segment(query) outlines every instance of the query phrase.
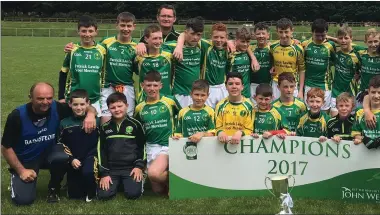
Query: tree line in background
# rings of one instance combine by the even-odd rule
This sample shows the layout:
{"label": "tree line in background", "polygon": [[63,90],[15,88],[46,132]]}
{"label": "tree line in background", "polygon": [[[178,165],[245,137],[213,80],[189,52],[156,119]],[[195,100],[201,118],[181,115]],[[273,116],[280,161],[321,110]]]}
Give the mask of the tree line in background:
{"label": "tree line in background", "polygon": [[172,4],[176,7],[177,13],[177,19],[185,19],[196,16],[201,16],[208,20],[233,20],[240,21],[249,20],[260,21],[277,20],[283,17],[287,17],[294,21],[312,21],[317,18],[323,18],[331,22],[353,21],[357,22],[380,21],[380,2],[327,2],[323,1],[293,2],[286,1],[282,2],[240,2],[232,1],[228,2],[224,1],[218,2],[193,2],[189,1],[183,2],[133,2],[129,1],[113,2],[90,2],[86,1],[70,2],[63,1],[59,2],[45,2],[1,2],[1,6],[2,18],[12,16],[48,17],[65,18],[76,18],[85,13],[95,16],[97,18],[110,19],[114,19],[119,12],[127,11],[132,13],[139,19],[155,19],[157,9],[160,5],[165,3]]}

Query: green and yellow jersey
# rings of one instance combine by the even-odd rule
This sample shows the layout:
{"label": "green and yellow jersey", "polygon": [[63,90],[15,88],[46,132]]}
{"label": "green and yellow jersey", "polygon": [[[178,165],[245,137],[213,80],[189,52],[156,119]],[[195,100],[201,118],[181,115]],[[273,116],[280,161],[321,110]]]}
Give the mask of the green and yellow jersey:
{"label": "green and yellow jersey", "polygon": [[311,117],[310,111],[309,111],[302,116],[301,116],[296,132],[297,137],[298,136],[311,137],[320,138],[318,137],[323,136],[327,137],[327,123],[330,118],[324,111],[321,111],[319,115],[315,118]]}
{"label": "green and yellow jersey", "polygon": [[287,133],[289,130],[289,128],[287,120],[283,113],[275,107],[273,107],[269,110],[263,110],[255,109],[254,112],[254,133],[261,134],[268,131],[280,130],[284,129]]}
{"label": "green and yellow jersey", "polygon": [[335,70],[332,74],[332,97],[335,98],[339,95],[344,92],[348,92],[352,95],[356,95],[357,87],[357,82],[354,78],[355,73],[359,73],[360,65],[358,53],[353,50],[347,53],[340,50],[335,53],[337,54],[333,57],[334,61]]}
{"label": "green and yellow jersey", "polygon": [[285,72],[289,72],[293,73],[296,78],[297,81],[298,79],[298,73],[301,72],[305,72],[304,51],[300,44],[296,44],[292,40],[291,45],[288,46],[284,46],[280,44],[280,42],[273,43],[270,47],[270,53],[273,59],[273,64],[276,72],[276,76],[273,77],[273,80],[277,82],[278,81],[278,77],[281,73]]}
{"label": "green and yellow jersey", "polygon": [[355,119],[354,126],[353,124],[351,135],[352,133],[352,137],[354,137],[358,135],[364,136],[364,135],[369,138],[374,139],[380,137],[380,110],[371,110],[374,115],[375,115],[376,119],[376,128],[374,129],[369,129],[366,124],[364,115],[364,111],[361,107],[361,109],[358,109],[355,115]]}
{"label": "green and yellow jersey", "polygon": [[181,109],[178,115],[178,121],[175,133],[175,136],[182,137],[189,137],[194,134],[200,132],[204,132],[215,133],[214,114],[214,110],[206,104],[203,108],[197,109],[191,107],[191,106]]}
{"label": "green and yellow jersey", "polygon": [[[160,90],[160,94],[165,95],[172,95],[171,90],[171,80],[172,74],[171,76],[172,62],[172,54],[161,49],[159,54],[154,56],[146,54],[143,56],[136,56],[135,61],[136,66],[137,64],[137,69],[139,76],[139,83],[141,84],[143,81],[146,73],[152,70],[157,71],[161,74],[162,89]],[[146,97],[139,84],[140,89],[139,90],[139,94],[137,97],[137,103],[144,101]]]}
{"label": "green and yellow jersey", "polygon": [[65,93],[65,97],[67,101],[70,97],[70,93],[74,90],[79,89],[85,89],[88,93],[91,104],[97,102],[100,98],[100,93],[102,86],[104,83],[104,61],[106,53],[106,48],[100,44],[96,44],[90,47],[84,47],[79,44],[74,44],[73,48],[71,52],[66,54],[61,71],[67,73],[68,77],[66,81]]}
{"label": "green and yellow jersey", "polygon": [[206,51],[204,56],[204,60],[203,64],[202,73],[203,74],[202,79],[206,79],[211,86],[218,85],[226,83],[225,82],[227,67],[227,63],[228,53],[226,49],[225,48],[221,49],[218,49],[213,46],[212,42],[206,41],[208,40],[203,40],[203,44]]}
{"label": "green and yellow jersey", "polygon": [[[193,82],[201,78],[202,76],[201,72],[201,68],[204,57],[205,49],[206,49],[205,44],[208,43],[204,40],[200,40],[197,46],[193,47],[187,46],[185,45],[183,49],[183,60],[181,61],[174,60],[173,64],[174,68],[172,91],[173,95],[177,94],[182,95],[190,95],[191,90]],[[177,44],[176,40],[162,45],[162,49],[168,52],[173,53]]]}
{"label": "green and yellow jersey", "polygon": [[305,86],[321,88],[320,89],[324,90],[331,90],[330,76],[330,69],[331,63],[333,59],[333,55],[335,54],[336,48],[334,43],[327,40],[321,44],[314,43],[312,38],[301,43],[304,49],[305,67]]}
{"label": "green and yellow jersey", "polygon": [[223,131],[229,136],[232,136],[235,132],[239,131],[239,130],[243,132],[243,135],[250,135],[253,131],[253,105],[249,99],[243,97],[242,101],[238,103],[234,103],[229,101],[228,97],[219,102],[215,108],[216,132],[218,134]]}
{"label": "green and yellow jersey", "polygon": [[265,83],[270,83],[272,79],[270,72],[270,70],[273,64],[272,59],[270,56],[270,47],[271,46],[267,45],[263,48],[258,47],[257,45],[252,45],[254,46],[250,46],[251,49],[260,65],[260,69],[258,71],[254,71],[249,74],[251,74],[250,79],[250,83],[254,83],[258,84]]}
{"label": "green and yellow jersey", "polygon": [[135,117],[144,127],[146,136],[147,144],[158,144],[164,146],[168,146],[168,142],[169,138],[173,133],[175,129],[175,125],[174,118],[178,114],[180,107],[179,103],[175,98],[168,96],[161,96],[160,99],[154,102],[147,102],[145,101],[136,106],[135,113]]}
{"label": "green and yellow jersey", "polygon": [[117,39],[117,35],[112,37],[109,37],[102,40],[101,43],[105,46],[107,51],[106,55],[105,68],[105,83],[104,87],[107,88],[111,86],[126,85],[133,86],[133,73],[137,71],[133,64],[136,56],[135,52],[135,48],[137,43],[132,40],[132,41],[125,43],[122,42]]}
{"label": "green and yellow jersey", "polygon": [[243,84],[244,88],[242,92],[242,95],[247,98],[251,98],[250,91],[250,77],[252,72],[251,67],[251,60],[247,52],[233,52],[235,53],[230,53],[229,57],[228,72],[237,72],[241,74],[243,78]]}
{"label": "green and yellow jersey", "polygon": [[300,117],[306,113],[307,111],[307,107],[304,101],[300,100],[301,99],[295,98],[292,102],[288,103],[285,103],[281,102],[280,98],[279,98],[272,102],[273,106],[277,108],[282,112],[284,117],[287,119],[288,125],[289,130],[295,132],[297,128],[299,121]]}
{"label": "green and yellow jersey", "polygon": [[368,88],[369,82],[371,78],[377,75],[380,75],[380,55],[376,54],[372,56],[369,54],[367,50],[362,50],[358,52],[359,56],[360,68],[360,78],[359,91],[364,91]]}

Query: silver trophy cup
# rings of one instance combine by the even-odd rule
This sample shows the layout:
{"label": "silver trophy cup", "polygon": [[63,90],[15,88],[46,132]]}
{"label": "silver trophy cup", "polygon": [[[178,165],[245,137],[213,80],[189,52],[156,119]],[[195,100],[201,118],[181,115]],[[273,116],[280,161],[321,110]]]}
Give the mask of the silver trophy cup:
{"label": "silver trophy cup", "polygon": [[[291,208],[293,207],[293,203],[292,198],[291,198],[289,193],[291,192],[294,187],[295,183],[295,179],[292,175],[286,176],[281,175],[279,176],[275,176],[271,178],[267,177],[265,179],[265,185],[268,190],[271,194],[277,198],[279,198],[281,202],[281,210],[279,214],[292,214]],[[289,187],[289,178],[293,178],[293,185],[290,190],[291,191],[288,191]],[[267,183],[268,180],[272,181],[271,182],[272,187],[272,191],[268,188]]]}

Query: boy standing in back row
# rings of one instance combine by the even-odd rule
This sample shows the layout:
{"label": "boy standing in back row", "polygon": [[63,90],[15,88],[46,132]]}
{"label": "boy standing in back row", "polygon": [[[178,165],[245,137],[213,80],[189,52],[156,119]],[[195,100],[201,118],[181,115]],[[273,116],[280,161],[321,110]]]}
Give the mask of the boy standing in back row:
{"label": "boy standing in back row", "polygon": [[293,26],[291,21],[287,18],[283,18],[277,21],[276,30],[279,38],[279,42],[275,43],[270,46],[270,52],[273,59],[274,69],[272,72],[273,79],[272,82],[272,86],[274,99],[279,98],[280,94],[278,87],[278,77],[281,73],[286,72],[291,72],[294,76],[297,81],[298,81],[298,85],[294,92],[294,96],[303,99],[303,92],[304,86],[305,72],[304,51],[301,45],[295,43],[293,39]]}
{"label": "boy standing in back row", "polygon": [[104,60],[106,53],[106,48],[100,44],[94,43],[94,39],[97,34],[97,25],[96,20],[92,17],[86,16],[82,16],[78,23],[78,33],[80,37],[80,43],[74,45],[72,51],[66,54],[60,74],[59,79],[59,99],[64,101],[64,99],[68,102],[72,91],[76,89],[84,89],[88,93],[91,105],[95,107],[99,117],[101,112],[100,108],[101,88],[104,81]]}
{"label": "boy standing in back row", "polygon": [[334,116],[338,114],[336,107],[336,99],[341,93],[346,92],[350,93],[350,95],[356,96],[357,86],[357,80],[354,79],[355,74],[358,74],[360,67],[359,56],[357,52],[352,48],[352,30],[349,26],[344,26],[339,28],[337,34],[337,39],[339,44],[341,48],[334,57],[334,62],[335,70],[332,76],[332,87],[331,110],[331,116]]}
{"label": "boy standing in back row", "polygon": [[[172,93],[178,101],[183,107],[189,106],[192,102],[190,95],[192,84],[195,81],[201,78],[201,68],[204,57],[206,47],[201,40],[204,28],[204,22],[201,17],[197,17],[188,20],[186,25],[186,29],[183,35],[185,41],[183,49],[183,60],[181,61],[175,60],[173,64],[174,69],[173,76],[173,82]],[[177,45],[176,41],[172,42],[166,43],[162,45],[163,50],[168,52],[173,53]]]}
{"label": "boy standing in back row", "polygon": [[111,114],[106,102],[108,96],[114,92],[121,92],[126,96],[128,104],[128,115],[133,116],[135,105],[135,91],[133,83],[133,73],[137,73],[137,69],[133,65],[135,57],[135,48],[137,44],[132,39],[132,34],[135,29],[136,23],[135,25],[136,20],[134,15],[128,12],[122,12],[117,17],[116,29],[118,30],[117,36],[108,37],[100,42],[107,47],[105,78],[105,84],[103,89],[102,87],[102,123],[107,122],[110,118]]}
{"label": "boy standing in back row", "polygon": [[255,105],[256,103],[255,99],[251,96],[255,95],[256,89],[259,84],[266,83],[270,84],[271,78],[270,70],[272,67],[273,62],[270,56],[270,47],[268,42],[269,36],[269,27],[265,23],[261,22],[255,25],[254,30],[255,37],[257,41],[257,44],[249,47],[253,50],[253,52],[260,65],[260,70],[251,72],[250,83],[251,100]]}
{"label": "boy standing in back row", "polygon": [[161,49],[162,41],[162,32],[159,26],[154,24],[146,27],[144,31],[144,36],[146,43],[147,53],[142,56],[137,56],[135,59],[135,63],[138,70],[139,78],[139,88],[140,86],[139,94],[137,100],[137,104],[138,104],[146,100],[146,95],[141,88],[141,84],[143,81],[146,73],[153,70],[157,71],[161,74],[162,80],[162,87],[159,94],[166,95],[172,95],[172,54]]}
{"label": "boy standing in back row", "polygon": [[325,20],[321,19],[316,19],[312,24],[311,28],[312,34],[312,38],[301,43],[304,49],[305,61],[305,69],[306,67],[305,76],[305,95],[313,87],[317,87],[325,91],[324,105],[320,108],[324,111],[328,112],[330,108],[331,98],[331,81],[329,76],[330,72],[331,63],[335,54],[335,44],[327,40],[326,38],[328,30],[328,24]]}

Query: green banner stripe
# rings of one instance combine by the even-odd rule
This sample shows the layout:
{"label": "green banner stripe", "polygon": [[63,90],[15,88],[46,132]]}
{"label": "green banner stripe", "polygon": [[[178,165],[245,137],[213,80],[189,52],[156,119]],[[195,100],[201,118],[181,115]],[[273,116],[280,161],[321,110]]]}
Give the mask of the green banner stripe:
{"label": "green banner stripe", "polygon": [[[290,194],[294,199],[301,198],[326,199],[331,199],[349,201],[358,202],[379,203],[380,191],[379,182],[380,184],[380,168],[376,169],[372,169],[360,170],[343,174],[323,181],[297,186],[297,176],[295,176],[296,181],[296,185]],[[235,190],[215,188],[195,183],[182,178],[170,172],[170,199],[202,198],[213,197],[228,197],[251,196],[271,196],[268,190]]]}

